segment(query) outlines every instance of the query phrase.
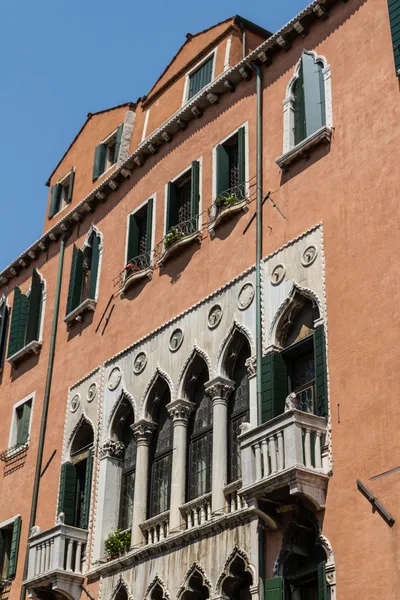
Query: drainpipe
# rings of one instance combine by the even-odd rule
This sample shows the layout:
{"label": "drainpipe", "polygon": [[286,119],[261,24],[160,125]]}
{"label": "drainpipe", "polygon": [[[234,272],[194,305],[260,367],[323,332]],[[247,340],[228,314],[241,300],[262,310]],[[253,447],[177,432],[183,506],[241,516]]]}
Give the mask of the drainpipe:
{"label": "drainpipe", "polygon": [[[45,437],[49,404],[54,362],[56,337],[59,311],[62,276],[65,247],[65,236],[61,240],[59,258],[53,316],[47,372],[44,396],[42,415],[37,456],[34,482],[29,525],[28,532],[28,540],[30,532],[35,523],[36,517],[41,472]],[[28,541],[26,552],[23,576],[23,581],[26,579],[28,570],[29,552],[29,543]],[[25,585],[21,586],[20,600],[25,600]]]}

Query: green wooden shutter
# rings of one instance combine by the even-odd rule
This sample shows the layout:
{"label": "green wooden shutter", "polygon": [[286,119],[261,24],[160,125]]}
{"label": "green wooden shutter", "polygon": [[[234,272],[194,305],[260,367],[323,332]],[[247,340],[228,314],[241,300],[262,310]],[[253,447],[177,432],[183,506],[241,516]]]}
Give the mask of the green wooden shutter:
{"label": "green wooden shutter", "polygon": [[89,522],[90,505],[91,493],[92,482],[93,464],[93,458],[92,449],[90,449],[88,457],[86,461],[85,481],[84,490],[84,494],[82,511],[80,527],[87,530]]}
{"label": "green wooden shutter", "polygon": [[246,155],[245,132],[245,128],[241,127],[238,131],[238,185],[244,185],[246,178]]}
{"label": "green wooden shutter", "polygon": [[319,563],[318,568],[318,600],[328,600],[328,595],[326,575],[326,564],[324,560],[323,562]]}
{"label": "green wooden shutter", "polygon": [[388,0],[389,16],[391,32],[394,55],[394,59],[396,74],[399,74],[400,68],[400,0]]}
{"label": "green wooden shutter", "polygon": [[315,378],[316,400],[317,414],[321,416],[327,416],[327,411],[328,400],[327,393],[327,374],[326,353],[325,336],[324,327],[321,325],[314,330],[314,349],[315,371]]}
{"label": "green wooden shutter", "polygon": [[213,63],[214,57],[213,56],[205,62],[200,68],[190,75],[189,82],[189,88],[188,99],[192,98],[196,94],[206,85],[211,82],[212,75]]}
{"label": "green wooden shutter", "polygon": [[26,295],[22,294],[19,288],[15,286],[14,293],[14,298],[12,312],[12,316],[10,332],[10,339],[8,349],[8,358],[23,348],[25,341],[25,334],[28,315],[28,299]]}
{"label": "green wooden shutter", "polygon": [[116,144],[114,154],[114,158],[113,163],[117,162],[119,154],[121,142],[123,131],[124,126],[122,123],[118,128],[116,135]]}
{"label": "green wooden shutter", "polygon": [[67,202],[68,204],[71,203],[72,199],[73,190],[75,174],[75,170],[73,168],[70,174],[68,188],[67,198]]}
{"label": "green wooden shutter", "polygon": [[286,366],[283,358],[281,354],[277,352],[272,352],[262,357],[261,368],[262,413],[261,417],[263,423],[275,417],[284,412],[285,401],[288,394],[288,375]]}
{"label": "green wooden shutter", "polygon": [[320,128],[325,124],[325,100],[323,79],[322,72],[322,66],[314,61],[314,57],[306,53],[302,53],[302,59],[304,90],[305,119],[306,125],[306,136],[309,136]]}
{"label": "green wooden shutter", "polygon": [[166,223],[166,234],[171,228],[171,227],[178,224],[178,210],[176,189],[175,183],[169,182],[167,186],[167,200]]}
{"label": "green wooden shutter", "polygon": [[153,205],[154,203],[152,198],[148,201],[147,205],[146,226],[146,251],[150,253],[152,246],[152,233],[153,211]]}
{"label": "green wooden shutter", "polygon": [[52,186],[50,207],[48,217],[49,219],[53,217],[59,210],[59,206],[61,197],[62,188],[61,184],[57,183],[53,187]]}
{"label": "green wooden shutter", "polygon": [[279,577],[273,578],[264,580],[264,584],[265,600],[284,600],[284,582],[283,578]]}
{"label": "green wooden shutter", "polygon": [[[199,201],[200,193],[199,195],[200,175],[200,166],[198,161],[193,161],[191,168],[191,218],[193,219],[198,216],[199,210]],[[197,219],[195,225],[197,230]]]}
{"label": "green wooden shutter", "polygon": [[43,283],[36,269],[34,269],[32,275],[31,290],[29,296],[28,321],[27,324],[25,344],[35,341],[39,339],[40,318],[41,314],[42,303]]}
{"label": "green wooden shutter", "polygon": [[88,298],[95,299],[97,283],[99,262],[99,255],[100,237],[97,235],[93,235],[92,248],[91,258],[90,275],[89,287]]}
{"label": "green wooden shutter", "polygon": [[218,145],[216,149],[216,191],[218,195],[225,191],[230,187],[229,166],[229,153],[226,147],[222,145]]}
{"label": "green wooden shutter", "polygon": [[64,463],[61,465],[60,486],[59,490],[58,513],[63,512],[65,515],[65,524],[74,526],[76,502],[77,482],[76,466],[71,463]]}
{"label": "green wooden shutter", "polygon": [[131,214],[129,218],[129,222],[127,252],[126,261],[127,263],[131,260],[137,257],[139,253],[139,229],[135,214]]}
{"label": "green wooden shutter", "polygon": [[67,315],[71,312],[80,304],[82,289],[83,267],[83,253],[74,243],[69,286],[67,305]]}
{"label": "green wooden shutter", "polygon": [[31,414],[31,402],[27,402],[21,406],[22,414],[18,424],[17,441],[17,445],[22,445],[26,443],[28,439],[29,435],[29,429]]}
{"label": "green wooden shutter", "polygon": [[21,527],[21,517],[17,517],[14,521],[13,526],[12,539],[11,541],[10,556],[7,575],[10,579],[16,576],[17,563],[20,539]]}
{"label": "green wooden shutter", "polygon": [[3,302],[0,308],[0,373],[2,369],[4,362],[6,343],[7,336],[8,320],[9,312],[7,307],[6,296],[3,297]]}
{"label": "green wooden shutter", "polygon": [[104,144],[101,144],[95,148],[94,158],[93,175],[92,177],[94,181],[104,172],[105,168],[106,152],[106,148]]}
{"label": "green wooden shutter", "polygon": [[3,564],[4,558],[3,553],[4,555],[4,539],[3,534],[1,528],[0,531],[0,565]]}
{"label": "green wooden shutter", "polygon": [[306,138],[306,128],[305,111],[304,90],[303,67],[302,59],[301,62],[298,77],[293,89],[294,101],[294,113],[295,117],[294,130],[294,135],[295,145],[296,145]]}

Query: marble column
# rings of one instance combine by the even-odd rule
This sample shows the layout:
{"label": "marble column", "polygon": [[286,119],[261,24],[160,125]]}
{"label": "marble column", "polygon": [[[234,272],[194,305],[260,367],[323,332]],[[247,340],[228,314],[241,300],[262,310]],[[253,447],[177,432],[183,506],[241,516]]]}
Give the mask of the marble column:
{"label": "marble column", "polygon": [[170,417],[173,421],[173,452],[172,467],[169,530],[177,530],[181,523],[181,517],[179,507],[185,503],[185,490],[187,462],[187,429],[189,417],[195,406],[192,402],[183,399],[179,399],[168,404],[167,407]]}
{"label": "marble column", "polygon": [[156,428],[156,424],[150,421],[143,419],[138,421],[131,426],[136,440],[137,449],[136,454],[136,460],[135,483],[134,494],[131,548],[143,542],[143,535],[140,526],[147,518],[147,505],[149,478],[149,445],[153,434]]}
{"label": "marble column", "polygon": [[211,398],[213,405],[213,440],[212,463],[212,512],[221,512],[224,508],[225,504],[224,489],[227,483],[228,421],[228,399],[233,390],[235,385],[232,380],[219,376],[205,384],[205,389]]}
{"label": "marble column", "polygon": [[[249,386],[249,421],[252,426],[257,426],[258,422],[257,390],[256,379],[256,356],[250,356],[246,361],[246,366],[248,378]],[[261,415],[260,417],[260,424],[261,422]]]}

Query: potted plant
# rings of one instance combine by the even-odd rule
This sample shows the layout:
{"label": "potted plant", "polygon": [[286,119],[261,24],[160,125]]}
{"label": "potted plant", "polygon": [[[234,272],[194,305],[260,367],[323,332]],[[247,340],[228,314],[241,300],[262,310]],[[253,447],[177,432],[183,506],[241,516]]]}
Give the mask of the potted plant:
{"label": "potted plant", "polygon": [[105,542],[105,550],[109,561],[119,557],[125,552],[129,551],[131,542],[131,530],[122,531],[118,528],[114,533],[110,533]]}
{"label": "potted plant", "polygon": [[137,264],[136,264],[132,262],[128,262],[125,268],[126,275],[130,275],[132,272],[136,272],[140,270]]}
{"label": "potted plant", "polygon": [[172,245],[184,237],[183,233],[176,227],[171,227],[171,228],[164,238],[164,245],[166,249],[170,248]]}
{"label": "potted plant", "polygon": [[236,204],[239,200],[239,199],[236,194],[237,193],[229,193],[231,194],[225,196],[223,195],[217,197],[215,201],[215,203],[219,209],[220,209]]}

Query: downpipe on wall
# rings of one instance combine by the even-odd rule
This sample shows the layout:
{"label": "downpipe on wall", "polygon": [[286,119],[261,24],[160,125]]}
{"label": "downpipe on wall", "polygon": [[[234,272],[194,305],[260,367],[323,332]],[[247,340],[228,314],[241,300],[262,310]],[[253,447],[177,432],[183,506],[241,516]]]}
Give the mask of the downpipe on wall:
{"label": "downpipe on wall", "polygon": [[[65,244],[68,234],[61,238],[58,267],[51,334],[44,397],[38,448],[31,506],[28,534],[29,541],[30,532],[35,523],[37,508],[40,483],[40,477],[42,465],[45,435],[46,431],[48,412],[53,371],[58,320],[59,312],[62,276],[65,248]],[[24,562],[23,581],[27,578],[29,555],[29,543],[27,543],[26,553]],[[24,600],[26,591],[23,583],[21,586],[20,600]]]}

